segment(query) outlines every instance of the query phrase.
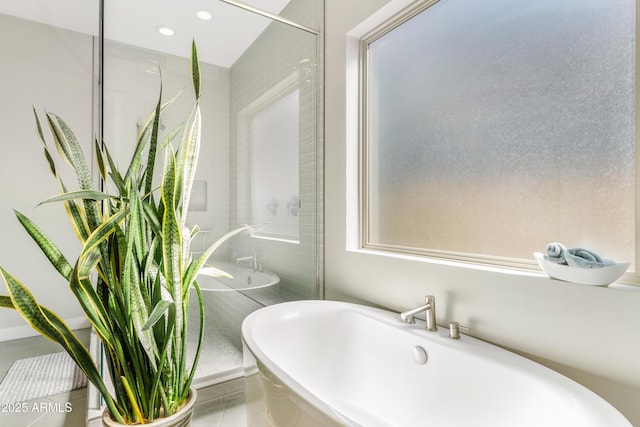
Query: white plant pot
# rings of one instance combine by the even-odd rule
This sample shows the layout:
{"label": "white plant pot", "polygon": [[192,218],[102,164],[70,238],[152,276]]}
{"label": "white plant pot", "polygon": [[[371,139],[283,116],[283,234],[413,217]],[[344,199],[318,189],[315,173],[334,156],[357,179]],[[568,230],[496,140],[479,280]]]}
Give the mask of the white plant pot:
{"label": "white plant pot", "polygon": [[[143,424],[147,427],[185,427],[189,426],[192,418],[197,398],[197,392],[195,388],[190,388],[188,397],[184,406],[174,414],[168,417],[159,418],[150,423]],[[122,424],[112,419],[108,408],[105,408],[102,418],[103,426],[108,427],[121,427],[128,424]]]}

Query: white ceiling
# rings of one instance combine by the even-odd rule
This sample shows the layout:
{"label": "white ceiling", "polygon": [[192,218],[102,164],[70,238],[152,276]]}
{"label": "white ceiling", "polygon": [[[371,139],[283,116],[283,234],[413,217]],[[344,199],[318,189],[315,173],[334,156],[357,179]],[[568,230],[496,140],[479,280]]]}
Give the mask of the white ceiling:
{"label": "white ceiling", "polygon": [[[105,38],[111,40],[181,56],[189,56],[191,42],[194,38],[198,46],[199,59],[205,62],[229,68],[236,60],[253,42],[271,21],[268,19],[216,0],[105,0]],[[0,13],[22,18],[91,35],[98,35],[98,16],[99,4],[98,0],[0,0]],[[244,3],[277,15],[291,0],[243,0]],[[170,37],[159,34],[155,28],[160,25],[171,27],[176,33]],[[203,21],[196,17],[196,12],[206,10],[214,16],[210,21]]]}

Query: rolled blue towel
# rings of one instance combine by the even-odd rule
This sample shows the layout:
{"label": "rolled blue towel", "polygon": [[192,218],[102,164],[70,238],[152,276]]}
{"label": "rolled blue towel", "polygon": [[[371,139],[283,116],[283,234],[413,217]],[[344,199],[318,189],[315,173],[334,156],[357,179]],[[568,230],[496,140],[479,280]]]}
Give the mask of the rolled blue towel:
{"label": "rolled blue towel", "polygon": [[544,259],[558,264],[564,265],[568,265],[564,255],[567,249],[563,244],[557,242],[553,242],[546,245],[545,250]]}
{"label": "rolled blue towel", "polygon": [[602,258],[598,255],[588,250],[581,248],[572,248],[565,251],[564,256],[568,265],[572,267],[589,268],[600,268],[605,266],[614,265],[614,261]]}
{"label": "rolled blue towel", "polygon": [[605,266],[614,265],[614,261],[602,258],[593,252],[582,248],[574,248],[568,249],[560,243],[556,242],[553,242],[546,245],[544,258],[549,261],[559,264],[582,268],[600,268]]}

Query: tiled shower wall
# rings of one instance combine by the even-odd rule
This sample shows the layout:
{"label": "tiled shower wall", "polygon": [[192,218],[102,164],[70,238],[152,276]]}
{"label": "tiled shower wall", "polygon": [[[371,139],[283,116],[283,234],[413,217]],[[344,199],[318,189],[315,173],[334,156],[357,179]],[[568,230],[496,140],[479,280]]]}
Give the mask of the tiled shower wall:
{"label": "tiled shower wall", "polygon": [[[162,73],[163,103],[182,91],[178,99],[164,111],[161,122],[161,132],[167,132],[186,119],[193,105],[194,99],[191,81],[189,59],[112,42],[106,41],[104,51],[104,138],[121,170],[133,152],[139,127],[155,109],[160,89],[160,69]],[[196,241],[193,250],[201,251],[205,243],[210,244],[229,230],[229,213],[228,209],[229,189],[229,69],[201,63],[202,97],[200,103],[202,115],[202,138],[196,180],[206,185],[205,210],[190,210],[188,224],[197,224],[204,232]],[[164,156],[160,152],[156,165],[156,173],[161,173]],[[190,52],[189,46],[184,50]],[[220,256],[227,257],[223,252]]]}

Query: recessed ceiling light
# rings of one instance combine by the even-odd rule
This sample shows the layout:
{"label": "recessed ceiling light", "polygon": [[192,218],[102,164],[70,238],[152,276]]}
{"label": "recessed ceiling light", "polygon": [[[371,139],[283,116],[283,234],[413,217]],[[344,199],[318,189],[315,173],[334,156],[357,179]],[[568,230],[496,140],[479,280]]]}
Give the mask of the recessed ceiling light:
{"label": "recessed ceiling light", "polygon": [[197,17],[202,20],[207,21],[212,19],[212,15],[210,12],[203,10],[201,10],[196,13],[196,15]]}
{"label": "recessed ceiling light", "polygon": [[166,26],[162,25],[158,26],[157,25],[156,29],[159,33],[166,36],[170,36],[174,35],[174,31],[170,28]]}

